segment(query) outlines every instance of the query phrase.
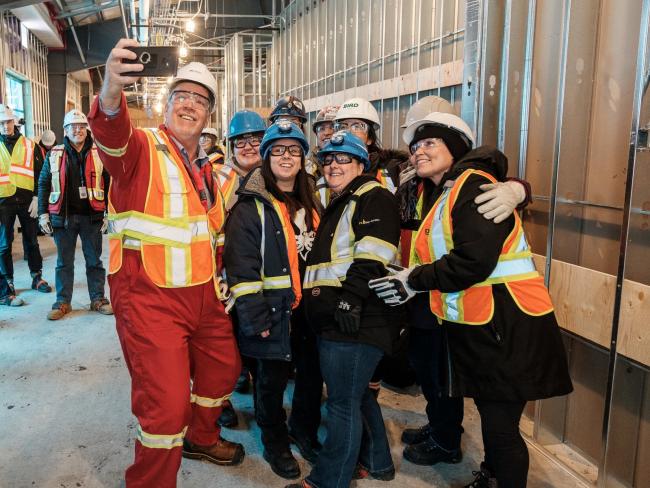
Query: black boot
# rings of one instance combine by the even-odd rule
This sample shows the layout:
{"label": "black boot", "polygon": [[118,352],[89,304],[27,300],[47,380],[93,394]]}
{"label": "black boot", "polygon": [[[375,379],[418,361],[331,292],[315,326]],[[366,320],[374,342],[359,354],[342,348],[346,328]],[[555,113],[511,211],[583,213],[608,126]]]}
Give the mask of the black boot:
{"label": "black boot", "polygon": [[274,473],[283,478],[288,479],[295,479],[300,477],[300,468],[297,461],[293,456],[288,446],[281,448],[265,448],[263,454],[264,458],[269,464]]}
{"label": "black boot", "polygon": [[322,448],[322,444],[316,439],[312,440],[303,435],[297,435],[292,432],[289,432],[289,441],[296,445],[302,457],[311,464],[315,464],[319,453]]}
{"label": "black boot", "polygon": [[418,444],[428,439],[431,435],[431,428],[429,423],[421,427],[415,428],[405,429],[402,434],[401,441],[405,444],[409,445]]}
{"label": "black boot", "polygon": [[244,394],[248,393],[250,389],[250,376],[247,368],[246,370],[241,373],[236,383],[235,391],[239,393]]}
{"label": "black boot", "polygon": [[403,454],[404,458],[412,463],[419,465],[434,465],[440,462],[449,463],[453,464],[458,463],[462,460],[462,453],[460,448],[451,450],[444,449],[432,438],[430,437],[423,442],[416,444],[407,446],[404,450]]}
{"label": "black boot", "polygon": [[475,477],[474,481],[464,487],[465,488],[498,488],[497,480],[492,475],[486,466],[485,463],[481,463],[480,471],[473,471],[472,473]]}
{"label": "black boot", "polygon": [[218,424],[223,427],[232,428],[236,427],[238,424],[238,418],[235,410],[230,401],[226,400],[223,404],[222,408],[222,412],[218,420]]}

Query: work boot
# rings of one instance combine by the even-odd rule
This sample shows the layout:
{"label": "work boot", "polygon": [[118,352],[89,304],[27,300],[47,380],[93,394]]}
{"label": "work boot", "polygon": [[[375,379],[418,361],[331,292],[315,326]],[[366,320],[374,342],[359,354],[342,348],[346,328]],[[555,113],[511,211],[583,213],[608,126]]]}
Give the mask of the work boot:
{"label": "work boot", "polygon": [[45,293],[49,293],[52,291],[52,287],[42,278],[42,274],[39,272],[31,273],[32,279],[32,283],[31,288],[40,292]]}
{"label": "work boot", "polygon": [[232,404],[229,400],[224,400],[222,407],[222,412],[218,420],[218,424],[223,427],[232,428],[236,427],[238,424],[238,418],[235,410]]}
{"label": "work boot", "polygon": [[244,394],[248,393],[250,389],[250,376],[248,370],[246,370],[240,375],[236,383],[235,390],[236,392]]}
{"label": "work boot", "polygon": [[386,471],[382,472],[375,473],[371,472],[360,464],[357,465],[353,474],[353,479],[357,480],[362,479],[373,479],[383,481],[392,481],[395,477],[395,469],[394,467]]}
{"label": "work boot", "polygon": [[405,429],[401,436],[401,441],[405,444],[409,445],[418,444],[424,441],[430,437],[432,430],[429,423],[421,427]]}
{"label": "work boot", "polygon": [[104,315],[113,315],[113,311],[112,307],[109,302],[107,298],[97,299],[92,301],[90,307],[90,311],[96,311]]}
{"label": "work boot", "polygon": [[67,303],[56,303],[52,306],[52,310],[47,314],[47,320],[58,320],[62,318],[67,314],[71,312],[71,305]]}
{"label": "work boot", "polygon": [[403,452],[404,458],[412,463],[419,465],[434,465],[440,462],[449,463],[453,464],[458,463],[462,460],[462,453],[460,449],[447,450],[440,446],[433,438],[430,437],[423,442],[416,444],[407,446]]}
{"label": "work boot", "polygon": [[215,444],[208,446],[201,446],[194,444],[185,438],[183,442],[182,456],[191,459],[205,460],[215,464],[224,466],[237,465],[243,461],[245,454],[244,448],[241,444],[232,442],[221,438]]}
{"label": "work boot", "polygon": [[322,448],[322,444],[316,439],[312,440],[307,438],[306,436],[296,435],[295,433],[289,432],[288,437],[289,437],[289,441],[295,445],[303,458],[311,464],[315,464],[319,454]]}
{"label": "work boot", "polygon": [[496,478],[492,477],[492,475],[485,465],[485,463],[481,463],[480,467],[480,471],[472,471],[472,475],[475,476],[475,480],[463,488],[498,488],[498,484]]}
{"label": "work boot", "polygon": [[288,479],[297,479],[300,475],[300,468],[297,461],[293,456],[288,446],[281,448],[273,448],[269,449],[265,448],[263,454],[264,458],[269,464],[274,473],[283,478]]}
{"label": "work boot", "polygon": [[16,307],[24,305],[24,302],[22,298],[18,297],[15,294],[11,295],[11,294],[4,297],[0,298],[0,305],[3,305],[12,307]]}

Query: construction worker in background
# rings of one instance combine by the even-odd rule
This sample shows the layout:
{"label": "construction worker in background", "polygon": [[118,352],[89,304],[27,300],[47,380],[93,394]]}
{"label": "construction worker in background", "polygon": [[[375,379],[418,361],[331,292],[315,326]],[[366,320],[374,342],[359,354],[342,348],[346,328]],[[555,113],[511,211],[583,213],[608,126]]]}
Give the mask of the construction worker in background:
{"label": "construction worker in background", "polygon": [[36,221],[37,211],[38,178],[43,162],[42,155],[33,142],[18,132],[14,113],[12,109],[4,105],[0,105],[0,305],[19,306],[24,304],[22,298],[16,296],[12,255],[12,246],[14,238],[14,228],[16,217],[19,219],[32,281],[31,288],[46,293],[52,292],[52,288],[42,277],[42,258],[37,239],[38,226]]}
{"label": "construction worker in background", "polygon": [[75,251],[78,236],[81,240],[85,262],[88,290],[91,302],[89,310],[112,316],[112,308],[104,293],[106,273],[101,260],[102,246],[102,235],[107,226],[106,213],[106,199],[110,178],[103,166],[88,130],[88,118],[79,110],[74,109],[65,114],[63,125],[65,135],[63,144],[53,147],[48,154],[40,174],[38,188],[39,226],[44,233],[53,234],[57,249],[57,262],[55,278],[56,300],[47,316],[48,320],[59,320],[71,311],[71,301],[73,292]]}
{"label": "construction worker in background", "polygon": [[312,150],[306,161],[306,171],[317,180],[322,177],[322,172],[319,161],[316,155],[318,151],[324,147],[329,141],[334,132],[334,126],[333,121],[340,106],[336,105],[331,105],[323,108],[319,111],[311,128],[316,136],[316,145]]}
{"label": "construction worker in background", "polygon": [[45,157],[50,150],[56,143],[56,137],[53,131],[47,128],[41,135],[38,145],[41,150],[43,156],[43,160],[45,160]]}
{"label": "construction worker in background", "polygon": [[218,138],[218,133],[216,129],[212,128],[204,128],[199,141],[201,148],[205,151],[209,158],[210,164],[214,168],[219,164],[223,164],[224,153],[220,146],[217,144]]}
{"label": "construction worker in background", "polygon": [[286,120],[296,124],[304,131],[304,124],[307,120],[307,116],[305,110],[303,102],[296,97],[287,95],[277,100],[269,117],[271,125],[279,120]]}
{"label": "construction worker in background", "polygon": [[209,164],[207,154],[198,146],[201,133],[215,107],[217,82],[204,64],[193,61],[180,68],[169,87],[169,94],[164,109],[164,124],[157,129],[136,129],[131,123],[123,87],[138,81],[138,76],[125,76],[125,72],[143,70],[142,64],[123,64],[124,59],[136,59],[136,54],[128,48],[138,46],[135,40],[120,39],[108,57],[103,85],[88,117],[102,160],[111,177],[109,200],[109,279],[118,335],[132,380],[132,410],[138,421],[135,461],[126,471],[126,488],[145,487],[175,488],[181,457],[206,460],[219,465],[237,465],[244,459],[243,445],[222,439],[217,421],[223,401],[230,396],[241,367],[231,322],[217,294],[216,278],[219,267],[216,250],[225,215],[222,197],[216,184],[202,177],[201,167]]}

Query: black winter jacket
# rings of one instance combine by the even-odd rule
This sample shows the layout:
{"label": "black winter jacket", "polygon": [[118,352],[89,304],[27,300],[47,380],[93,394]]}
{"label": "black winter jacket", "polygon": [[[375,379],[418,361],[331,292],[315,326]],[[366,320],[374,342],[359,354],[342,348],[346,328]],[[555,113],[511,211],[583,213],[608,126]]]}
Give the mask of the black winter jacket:
{"label": "black winter jacket", "polygon": [[[78,194],[78,184],[73,184],[72,174],[79,175],[83,169],[80,161],[85,161],[86,155],[91,149],[93,143],[90,134],[88,134],[81,152],[78,152],[71,144],[67,136],[63,141],[66,153],[66,182],[62,197],[61,214],[50,214],[52,227],[64,227],[66,218],[68,214],[78,214],[89,215],[92,221],[101,221],[104,217],[104,212],[99,212],[92,209],[88,200],[80,200]],[[50,164],[51,150],[47,155],[39,179],[38,206],[38,210],[39,216],[48,212],[52,176]],[[110,177],[105,168],[102,174],[104,181],[104,194],[108,195],[110,183]],[[78,211],[74,212],[69,209],[69,202],[71,198],[75,199],[78,205],[82,205],[84,209],[83,212]],[[76,164],[74,171],[70,164]]]}
{"label": "black winter jacket", "polygon": [[[493,319],[484,326],[468,325],[443,321],[443,353],[440,358],[447,393],[451,396],[463,396],[495,401],[526,401],[567,394],[572,390],[565,352],[560,332],[554,313],[538,316],[527,315],[518,307],[504,284],[492,285],[495,306]],[[504,242],[514,225],[514,216],[499,224],[483,218],[477,211],[473,200],[481,192],[479,185],[489,182],[482,175],[471,175],[463,186],[452,211],[454,249],[433,263],[418,267],[409,275],[409,283],[415,290],[439,290],[443,292],[461,291],[485,280],[495,268]],[[423,213],[427,213],[443,190],[446,183],[456,179],[467,169],[479,169],[501,180],[507,171],[507,158],[495,148],[484,147],[468,155],[453,166],[438,185],[434,187],[428,179],[424,189],[425,199]],[[412,326],[427,328],[438,325],[438,320],[430,311],[427,293],[420,293],[412,302]]]}
{"label": "black winter jacket", "polygon": [[[243,283],[261,281],[262,272],[267,277],[291,274],[282,224],[271,203],[271,195],[266,189],[260,169],[256,167],[245,179],[237,191],[238,201],[232,209],[226,224],[223,260],[230,289]],[[252,358],[291,360],[290,335],[291,306],[295,298],[292,288],[262,290],[258,293],[242,295],[235,302],[235,315],[238,339],[241,354]],[[265,229],[263,237],[261,222],[256,205],[256,201],[262,202],[264,207]],[[263,338],[259,333],[270,329],[270,336]],[[264,268],[262,271],[262,242],[264,242]]]}
{"label": "black winter jacket", "polygon": [[[43,166],[43,156],[36,143],[33,157],[34,173],[34,190],[30,191],[22,188],[17,188],[15,194],[9,197],[0,198],[0,205],[29,205],[31,202],[33,197],[38,195],[39,175]],[[22,134],[16,130],[12,136],[0,135],[0,140],[5,146],[9,153],[11,154],[16,143]]]}
{"label": "black winter jacket", "polygon": [[[368,287],[368,280],[385,276],[387,272],[384,265],[380,261],[356,258],[348,270],[341,287],[323,286],[303,290],[303,298],[308,320],[318,334],[328,340],[365,343],[377,346],[389,354],[399,333],[403,310],[385,305]],[[332,238],[343,213],[353,197],[358,201],[351,220],[356,242],[367,236],[374,237],[397,247],[400,235],[398,210],[394,196],[384,188],[375,188],[358,197],[352,194],[364,183],[376,181],[373,176],[366,174],[356,177],[341,194],[332,200],[323,215],[307,262],[308,266],[331,261]],[[340,298],[353,305],[362,305],[361,330],[356,338],[340,332],[334,319],[334,314]]]}

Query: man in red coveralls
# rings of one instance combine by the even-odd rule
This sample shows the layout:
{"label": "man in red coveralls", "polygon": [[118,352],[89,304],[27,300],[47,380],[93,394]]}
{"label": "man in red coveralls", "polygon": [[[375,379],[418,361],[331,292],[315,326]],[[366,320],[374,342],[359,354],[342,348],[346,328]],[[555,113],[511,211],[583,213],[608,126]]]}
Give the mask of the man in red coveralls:
{"label": "man in red coveralls", "polygon": [[240,371],[240,362],[231,322],[216,294],[214,280],[217,240],[224,218],[223,202],[219,191],[201,169],[209,160],[199,145],[199,138],[215,106],[216,82],[204,64],[194,62],[180,68],[170,88],[164,114],[164,124],[158,129],[135,129],[131,123],[122,87],[139,79],[123,73],[142,70],[142,64],[122,64],[123,59],[136,59],[136,54],[126,48],[139,45],[136,41],[122,38],[112,50],[107,61],[104,83],[88,117],[102,161],[112,178],[109,200],[109,280],[118,334],[132,381],[132,411],[139,421],[134,462],[126,471],[126,487],[175,487],[181,456],[206,460],[221,465],[238,465],[244,458],[243,445],[222,439],[216,421],[221,412],[221,403],[229,397]]}

